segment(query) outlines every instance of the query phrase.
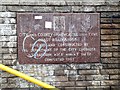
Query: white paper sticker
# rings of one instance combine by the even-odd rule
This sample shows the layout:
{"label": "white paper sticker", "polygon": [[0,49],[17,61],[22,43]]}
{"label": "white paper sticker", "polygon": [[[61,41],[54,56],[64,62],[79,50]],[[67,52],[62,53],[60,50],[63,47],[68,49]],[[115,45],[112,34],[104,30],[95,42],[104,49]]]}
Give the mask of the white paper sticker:
{"label": "white paper sticker", "polygon": [[52,28],[52,22],[48,21],[45,21],[45,28]]}
{"label": "white paper sticker", "polygon": [[33,18],[38,19],[42,19],[42,16],[36,16]]}

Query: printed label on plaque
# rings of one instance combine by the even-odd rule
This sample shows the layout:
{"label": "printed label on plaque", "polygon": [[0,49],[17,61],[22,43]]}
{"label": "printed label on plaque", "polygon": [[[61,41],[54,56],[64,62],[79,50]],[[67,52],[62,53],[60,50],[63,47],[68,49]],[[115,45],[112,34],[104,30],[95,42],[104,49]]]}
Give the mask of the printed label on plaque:
{"label": "printed label on plaque", "polygon": [[99,14],[97,13],[71,13],[62,13],[58,14],[50,13],[49,14],[43,13],[18,13],[17,16],[17,23],[18,43],[18,55],[19,63],[22,64],[39,64],[43,63],[46,64],[50,64],[70,63],[80,63],[95,62],[99,62],[100,58],[100,31]]}
{"label": "printed label on plaque", "polygon": [[45,22],[45,28],[52,28],[52,22],[46,21]]}

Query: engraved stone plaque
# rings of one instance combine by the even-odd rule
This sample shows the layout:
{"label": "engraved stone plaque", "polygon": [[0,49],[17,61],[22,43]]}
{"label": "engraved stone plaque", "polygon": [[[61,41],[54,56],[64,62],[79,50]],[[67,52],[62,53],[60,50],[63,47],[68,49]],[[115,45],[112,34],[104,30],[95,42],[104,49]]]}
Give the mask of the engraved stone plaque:
{"label": "engraved stone plaque", "polygon": [[82,63],[95,62],[99,62],[100,60],[100,31],[99,14],[97,13],[49,13],[18,13],[17,16],[17,23],[18,43],[18,59],[20,64],[42,64],[40,63],[49,64],[53,64],[72,63]]}

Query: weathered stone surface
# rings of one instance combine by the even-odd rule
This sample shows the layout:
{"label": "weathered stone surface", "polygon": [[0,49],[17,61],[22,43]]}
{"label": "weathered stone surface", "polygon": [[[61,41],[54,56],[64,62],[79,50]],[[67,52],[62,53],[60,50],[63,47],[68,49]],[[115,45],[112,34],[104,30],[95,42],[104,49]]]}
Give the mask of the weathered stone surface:
{"label": "weathered stone surface", "polygon": [[2,45],[3,49],[5,47],[17,47],[17,42],[11,42],[13,41],[9,42],[3,42],[3,47]]}
{"label": "weathered stone surface", "polygon": [[116,30],[112,30],[112,34],[118,34],[119,35],[120,34],[120,30],[118,29],[114,29]]}
{"label": "weathered stone surface", "polygon": [[0,29],[3,30],[16,30],[16,25],[14,24],[0,24]]}
{"label": "weathered stone surface", "polygon": [[17,36],[0,36],[0,41],[1,41],[5,42],[3,43],[3,47],[6,43],[5,41],[8,41],[13,42],[17,41]]}
{"label": "weathered stone surface", "polygon": [[120,79],[120,75],[110,75],[110,79],[117,80],[115,79]]}
{"label": "weathered stone surface", "polygon": [[105,35],[104,34],[106,35],[107,34],[112,34],[112,31],[114,30],[105,29],[101,29],[101,34]]}
{"label": "weathered stone surface", "polygon": [[15,77],[15,76],[6,72],[2,72],[1,75],[2,79],[3,78]]}
{"label": "weathered stone surface", "polygon": [[86,90],[86,87],[65,87],[65,90]]}
{"label": "weathered stone surface", "polygon": [[68,75],[68,80],[71,81],[84,81],[85,79],[85,75],[70,75],[69,77]]}
{"label": "weathered stone surface", "polygon": [[114,29],[101,29],[101,34],[105,35],[109,34],[107,35],[114,34],[112,35],[116,34],[114,35],[118,34],[119,35],[120,34],[120,30],[118,29],[112,30]]}
{"label": "weathered stone surface", "polygon": [[56,86],[60,86],[64,87],[69,86],[74,86],[75,84],[75,83],[71,81],[72,82],[55,82],[54,85]]}
{"label": "weathered stone surface", "polygon": [[109,79],[109,75],[86,75],[86,80],[108,80]]}
{"label": "weathered stone surface", "polygon": [[116,18],[112,17],[110,18],[101,18],[101,23],[106,24],[108,24],[113,23],[111,24],[119,23],[120,22],[120,18]]}
{"label": "weathered stone surface", "polygon": [[17,34],[16,30],[0,30],[0,35],[5,35],[6,37],[6,35],[10,36],[11,34],[11,36],[16,35],[17,35]]}
{"label": "weathered stone surface", "polygon": [[88,64],[76,64],[78,65],[74,65],[75,69],[90,69],[90,66],[92,65]]}
{"label": "weathered stone surface", "polygon": [[16,17],[16,13],[14,12],[0,12],[0,17]]}
{"label": "weathered stone surface", "polygon": [[1,83],[4,84],[8,82],[7,79],[8,78],[1,78]]}
{"label": "weathered stone surface", "polygon": [[19,87],[15,84],[11,84],[7,83],[5,84],[1,84],[1,88],[17,88]]}
{"label": "weathered stone surface", "polygon": [[90,90],[110,90],[110,86],[88,86],[87,89]]}
{"label": "weathered stone surface", "polygon": [[112,46],[112,41],[101,41],[101,46]]}
{"label": "weathered stone surface", "polygon": [[115,40],[119,38],[119,36],[117,35],[101,35],[101,39],[104,40]]}
{"label": "weathered stone surface", "polygon": [[77,73],[78,75],[77,70],[69,70],[69,74],[70,76],[77,75]]}
{"label": "weathered stone surface", "polygon": [[119,90],[120,88],[119,84],[118,86],[111,86],[111,89],[114,90]]}
{"label": "weathered stone surface", "polygon": [[[82,5],[99,5],[103,4],[104,5],[105,4],[105,0],[98,1],[90,0],[91,1],[83,0],[64,0],[66,1],[62,0],[59,1],[55,0],[50,1],[52,0],[44,0],[46,1],[40,0],[31,0],[33,1],[25,0],[20,0],[19,4],[22,5],[67,5],[71,2],[79,2],[81,3],[76,5],[80,5],[84,4]],[[18,0],[16,1],[11,0],[8,2],[4,0],[2,0],[2,4],[16,4],[18,3]],[[115,3],[119,1],[115,1],[114,3],[113,1],[113,4],[117,4]],[[76,4],[73,3],[71,4],[70,5],[74,5]],[[14,3],[12,3],[12,2],[13,2]],[[109,4],[110,4],[110,3],[109,2]]]}
{"label": "weathered stone surface", "polygon": [[8,83],[11,84],[16,84],[16,81],[20,80],[18,79],[20,78],[8,78]]}
{"label": "weathered stone surface", "polygon": [[119,85],[119,80],[103,80],[105,81],[101,81],[101,85]]}
{"label": "weathered stone surface", "polygon": [[119,29],[120,27],[120,25],[118,24],[113,24],[109,23],[111,24],[101,24],[101,28],[104,29]]}
{"label": "weathered stone surface", "polygon": [[[2,60],[0,60],[0,64],[2,64]],[[1,78],[1,74],[0,76]]]}
{"label": "weathered stone surface", "polygon": [[113,45],[120,45],[120,40],[114,40],[113,43]]}
{"label": "weathered stone surface", "polygon": [[35,87],[35,85],[29,82],[27,82],[27,81],[20,78],[16,81],[16,85],[19,86],[20,89],[29,88]]}
{"label": "weathered stone surface", "polygon": [[1,3],[0,4],[19,4],[19,0],[14,0],[16,1],[12,0],[1,0]]}
{"label": "weathered stone surface", "polygon": [[113,1],[109,0],[96,0],[98,1],[91,0],[87,1],[89,0],[64,0],[66,1],[62,0],[59,1],[55,0],[50,1],[52,0],[44,0],[46,1],[42,0],[31,0],[33,1],[25,0],[15,0],[17,1],[11,0],[2,0],[2,2],[0,4],[7,5],[17,5],[15,4],[24,5],[119,5],[119,1],[117,0]]}
{"label": "weathered stone surface", "polygon": [[55,76],[60,75],[65,75],[64,70],[55,70],[54,73],[54,75],[57,75]]}
{"label": "weathered stone surface", "polygon": [[1,53],[0,54],[0,62],[3,57]]}
{"label": "weathered stone surface", "polygon": [[94,63],[96,64],[91,64],[90,67],[90,69],[94,70],[98,69],[96,70],[101,69],[102,69],[102,64],[100,63]]}
{"label": "weathered stone surface", "polygon": [[119,47],[117,46],[113,46],[109,47],[101,47],[101,51],[120,51]]}
{"label": "weathered stone surface", "polygon": [[5,11],[6,10],[6,6],[0,6],[0,11]]}
{"label": "weathered stone surface", "polygon": [[114,74],[112,75],[118,74],[116,75],[120,74],[120,70],[118,69],[102,69],[101,72],[101,74],[105,75]]}
{"label": "weathered stone surface", "polygon": [[120,14],[120,12],[101,12],[101,17],[108,18],[106,17],[113,18],[119,18]]}
{"label": "weathered stone surface", "polygon": [[[1,50],[2,48],[2,42],[0,42],[0,48]],[[3,54],[2,53],[2,51],[0,50],[0,54]],[[0,59],[1,59],[1,55],[0,55]]]}
{"label": "weathered stone surface", "polygon": [[112,52],[101,52],[101,57],[112,57]]}
{"label": "weathered stone surface", "polygon": [[85,7],[81,6],[72,6],[72,12],[92,12],[96,10],[94,6],[83,6]]}
{"label": "weathered stone surface", "polygon": [[68,81],[68,77],[66,76],[46,76],[48,77],[44,77],[43,81],[48,82],[48,81],[55,82],[59,82],[62,81],[60,82],[64,81]]}
{"label": "weathered stone surface", "polygon": [[[62,0],[58,1],[56,0],[50,1],[52,0],[45,0],[47,1],[39,0],[31,0],[33,1],[25,0],[20,0],[19,4],[22,5],[69,5],[70,2],[82,2],[78,5],[108,5],[106,4],[111,5],[118,5],[118,0],[113,1],[107,0],[108,1],[102,0],[100,1],[96,0],[98,1],[90,0],[91,1],[83,0],[64,0],[66,1]],[[8,3],[3,0],[3,2],[1,3],[6,4],[13,4],[11,2],[12,0],[9,1]],[[14,4],[18,3],[17,2],[17,1],[13,3]],[[74,4],[73,4],[71,5],[76,5]]]}
{"label": "weathered stone surface", "polygon": [[[1,90],[2,79],[0,74],[0,76],[0,90]],[[1,70],[0,72],[1,73]]]}
{"label": "weathered stone surface", "polygon": [[12,11],[22,11],[20,12],[29,11],[33,11],[36,12],[34,11],[47,12],[52,12],[54,8],[55,7],[45,6],[7,6],[7,10]]}
{"label": "weathered stone surface", "polygon": [[4,60],[3,59],[2,64],[11,66],[16,65],[16,60]]}
{"label": "weathered stone surface", "polygon": [[16,23],[16,22],[15,18],[0,18],[0,24],[12,24]]}
{"label": "weathered stone surface", "polygon": [[70,6],[66,6],[62,7],[63,6],[59,7],[55,7],[55,12],[70,12],[71,11],[71,7]]}
{"label": "weathered stone surface", "polygon": [[8,59],[9,60],[13,59],[13,60],[17,58],[17,54],[3,54],[3,59]]}
{"label": "weathered stone surface", "polygon": [[56,0],[50,1],[52,0],[47,1],[49,0],[42,1],[44,0],[34,0],[36,1],[32,0],[33,1],[25,0],[21,0],[19,4],[22,5],[66,5],[66,2],[62,0],[58,1]]}
{"label": "weathered stone surface", "polygon": [[114,63],[120,63],[120,58],[101,58],[102,63],[109,63],[107,64]]}
{"label": "weathered stone surface", "polygon": [[79,73],[81,75],[93,75],[91,74],[95,75],[100,73],[99,72],[98,70],[79,70],[78,74]]}
{"label": "weathered stone surface", "polygon": [[77,81],[76,84],[78,86],[89,86],[96,85],[100,85],[100,81]]}
{"label": "weathered stone surface", "polygon": [[113,52],[113,57],[120,57],[120,52]]}
{"label": "weathered stone surface", "polygon": [[3,54],[6,53],[6,54],[9,53],[15,53],[13,54],[17,53],[17,48],[15,48],[8,46],[11,48],[5,47],[7,48],[4,47],[3,49],[3,46],[1,50]]}
{"label": "weathered stone surface", "polygon": [[119,6],[97,6],[97,11],[120,11],[120,10]]}

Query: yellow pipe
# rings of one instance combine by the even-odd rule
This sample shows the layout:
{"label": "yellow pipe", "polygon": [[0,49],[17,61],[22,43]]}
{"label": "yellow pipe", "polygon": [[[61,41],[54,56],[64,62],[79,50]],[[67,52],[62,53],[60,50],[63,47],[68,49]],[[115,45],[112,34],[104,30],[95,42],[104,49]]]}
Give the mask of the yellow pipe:
{"label": "yellow pipe", "polygon": [[49,90],[59,90],[59,89],[55,87],[45,83],[41,81],[27,75],[18,71],[8,67],[2,64],[0,64],[0,69],[10,73],[14,75],[24,79],[28,81],[38,85],[39,86],[40,86]]}

